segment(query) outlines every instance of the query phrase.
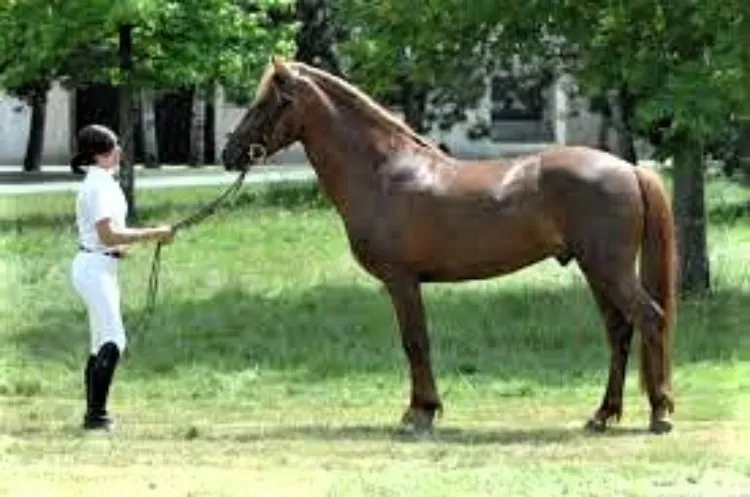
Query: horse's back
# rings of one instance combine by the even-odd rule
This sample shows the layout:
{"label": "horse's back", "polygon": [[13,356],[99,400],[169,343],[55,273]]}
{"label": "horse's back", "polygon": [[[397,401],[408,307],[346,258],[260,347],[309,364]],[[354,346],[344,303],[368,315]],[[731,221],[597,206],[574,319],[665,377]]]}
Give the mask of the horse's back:
{"label": "horse's back", "polygon": [[492,176],[499,178],[518,169],[539,167],[542,172],[549,175],[563,175],[582,181],[597,181],[622,175],[631,176],[631,170],[634,165],[608,152],[584,146],[554,146],[534,154],[479,160],[470,160],[458,161],[459,167],[466,168],[467,172],[474,171],[480,176]]}
{"label": "horse's back", "polygon": [[443,187],[449,196],[484,197],[502,202],[512,198],[527,206],[536,206],[540,210],[544,206],[573,207],[587,198],[587,203],[606,202],[628,199],[638,191],[637,179],[633,171],[633,165],[607,152],[582,146],[558,146],[537,153],[510,158],[464,161],[455,161],[447,167]]}
{"label": "horse's back", "polygon": [[632,169],[634,165],[608,152],[583,146],[561,146],[548,149],[539,154],[542,169],[559,174],[563,173],[584,182],[590,182],[613,181],[617,178],[633,178]]}

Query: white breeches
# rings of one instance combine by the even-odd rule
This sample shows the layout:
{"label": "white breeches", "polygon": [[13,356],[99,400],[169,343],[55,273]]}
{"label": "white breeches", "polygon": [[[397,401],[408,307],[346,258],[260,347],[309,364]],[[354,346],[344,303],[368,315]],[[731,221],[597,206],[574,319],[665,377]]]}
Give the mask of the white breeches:
{"label": "white breeches", "polygon": [[83,252],[79,252],[75,257],[72,263],[71,272],[72,282],[74,287],[85,303],[88,312],[90,333],[90,346],[91,354],[96,354],[102,345],[108,342],[114,342],[122,354],[126,345],[126,337],[121,315],[120,300],[120,293],[118,284],[117,271],[118,260],[102,254]]}

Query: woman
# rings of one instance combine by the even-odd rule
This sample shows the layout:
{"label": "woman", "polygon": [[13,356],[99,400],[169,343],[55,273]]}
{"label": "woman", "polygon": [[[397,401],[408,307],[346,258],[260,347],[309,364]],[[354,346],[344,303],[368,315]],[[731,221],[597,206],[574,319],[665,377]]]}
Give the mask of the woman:
{"label": "woman", "polygon": [[72,158],[71,167],[90,166],[79,188],[76,204],[76,217],[79,250],[71,265],[71,282],[87,308],[90,332],[90,353],[85,367],[86,409],[83,425],[85,429],[109,429],[112,423],[106,408],[108,394],[113,375],[119,359],[126,346],[126,335],[122,321],[117,273],[118,261],[123,257],[128,246],[133,243],[155,241],[168,244],[173,238],[174,229],[170,226],[137,229],[126,227],[127,202],[114,176],[119,166],[121,151],[116,134],[102,125],[88,125],[78,133],[78,153]]}

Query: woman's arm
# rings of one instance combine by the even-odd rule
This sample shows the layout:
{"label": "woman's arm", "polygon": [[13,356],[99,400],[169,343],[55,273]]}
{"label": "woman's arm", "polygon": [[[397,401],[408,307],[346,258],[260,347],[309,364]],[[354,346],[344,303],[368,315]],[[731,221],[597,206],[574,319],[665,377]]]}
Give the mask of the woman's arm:
{"label": "woman's arm", "polygon": [[139,242],[158,241],[162,243],[168,243],[172,240],[174,233],[173,227],[167,225],[163,226],[146,228],[129,228],[113,229],[110,218],[102,218],[94,224],[99,238],[102,243],[107,246],[126,245]]}

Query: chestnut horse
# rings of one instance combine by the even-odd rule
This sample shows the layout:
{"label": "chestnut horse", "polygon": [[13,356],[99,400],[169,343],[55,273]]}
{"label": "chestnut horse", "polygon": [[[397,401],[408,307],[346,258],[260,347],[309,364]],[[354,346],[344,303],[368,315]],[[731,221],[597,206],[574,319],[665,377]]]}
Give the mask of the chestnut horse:
{"label": "chestnut horse", "polygon": [[[605,323],[611,350],[609,375],[602,403],[586,426],[599,431],[622,414],[624,379],[634,327],[641,331],[641,386],[646,390],[651,407],[650,430],[657,433],[671,430],[671,332],[675,315],[675,250],[674,225],[669,199],[658,175],[601,151],[583,147],[558,147],[512,160],[461,161],[451,157],[419,135],[353,85],[319,69],[301,63],[273,58],[259,83],[256,99],[230,135],[221,156],[226,169],[245,168],[252,162],[248,151],[253,144],[264,147],[268,155],[298,141],[302,144],[324,192],[342,218],[353,257],[370,274],[381,281],[390,296],[411,372],[411,401],[401,421],[412,430],[431,430],[435,412],[443,408],[431,367],[430,347],[420,286],[424,282],[454,282],[502,276],[553,256],[563,265],[575,259],[586,278]],[[640,277],[636,271],[636,260],[640,250]]]}

